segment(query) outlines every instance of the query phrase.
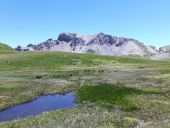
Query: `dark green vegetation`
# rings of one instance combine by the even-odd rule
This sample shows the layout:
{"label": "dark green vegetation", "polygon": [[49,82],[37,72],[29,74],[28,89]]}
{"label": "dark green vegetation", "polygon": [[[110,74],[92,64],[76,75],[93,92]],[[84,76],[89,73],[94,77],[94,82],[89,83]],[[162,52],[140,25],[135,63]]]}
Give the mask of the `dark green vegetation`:
{"label": "dark green vegetation", "polygon": [[[26,102],[43,95],[58,93],[62,93],[67,89],[73,90],[77,96],[77,99],[82,105],[70,110],[63,110],[50,112],[36,117],[31,117],[23,120],[0,124],[0,128],[32,128],[39,127],[44,128],[69,127],[73,128],[84,127],[102,127],[121,128],[119,127],[127,128],[131,127],[150,128],[155,128],[170,127],[170,110],[169,112],[170,104],[170,61],[152,61],[147,59],[134,57],[121,57],[101,56],[69,53],[53,52],[0,52],[0,110],[7,108],[14,105]],[[117,110],[124,110],[120,112]]]}
{"label": "dark green vegetation", "polygon": [[130,87],[128,87],[121,85],[102,84],[101,84],[94,86],[84,86],[79,89],[78,94],[78,100],[81,101],[99,102],[104,103],[110,103],[114,105],[116,104],[117,105],[122,109],[126,111],[131,111],[139,109],[138,107],[127,98],[130,95],[134,96],[136,95],[147,94],[145,95],[153,94],[157,94],[162,93],[164,92],[160,92],[152,90],[149,91]]}

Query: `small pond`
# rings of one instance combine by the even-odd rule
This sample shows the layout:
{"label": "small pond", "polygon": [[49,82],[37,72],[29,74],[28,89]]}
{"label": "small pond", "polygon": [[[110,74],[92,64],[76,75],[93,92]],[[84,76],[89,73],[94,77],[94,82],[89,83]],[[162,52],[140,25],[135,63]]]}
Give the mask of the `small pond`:
{"label": "small pond", "polygon": [[0,122],[3,122],[15,120],[23,118],[30,116],[33,116],[38,115],[44,112],[60,109],[67,109],[75,107],[77,104],[75,100],[76,97],[75,96],[73,93],[68,93],[64,95],[59,94],[43,96],[36,99],[30,102],[23,104],[17,105],[2,111],[0,111]]}

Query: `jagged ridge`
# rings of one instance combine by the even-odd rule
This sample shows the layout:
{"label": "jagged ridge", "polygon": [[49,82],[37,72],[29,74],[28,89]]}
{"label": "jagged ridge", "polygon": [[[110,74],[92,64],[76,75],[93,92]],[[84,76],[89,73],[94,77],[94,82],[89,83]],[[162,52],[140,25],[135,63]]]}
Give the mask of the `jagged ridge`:
{"label": "jagged ridge", "polygon": [[18,51],[23,51],[40,50],[47,51],[45,50],[52,51],[62,51],[67,52],[86,53],[103,55],[137,55],[142,56],[154,54],[157,54],[157,52],[153,47],[144,45],[144,44],[134,39],[127,38],[121,37],[117,37],[101,33],[95,35],[87,36],[80,35],[76,33],[60,33],[57,40],[49,39],[48,40],[37,45],[30,44],[25,47],[18,46],[16,49]]}

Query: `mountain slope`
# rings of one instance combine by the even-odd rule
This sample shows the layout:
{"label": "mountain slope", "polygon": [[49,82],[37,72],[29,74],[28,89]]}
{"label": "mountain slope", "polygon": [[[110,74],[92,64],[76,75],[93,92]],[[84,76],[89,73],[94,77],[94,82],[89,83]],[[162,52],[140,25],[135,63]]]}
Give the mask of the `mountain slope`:
{"label": "mountain slope", "polygon": [[102,55],[134,55],[145,56],[153,54],[157,54],[157,52],[153,47],[147,46],[140,42],[134,39],[127,38],[121,37],[117,37],[109,35],[103,34],[105,33],[100,33],[95,35],[85,36],[74,33],[61,33],[58,37],[58,39],[57,40],[49,39],[48,40],[37,45],[34,45],[30,44],[25,47],[18,46],[16,49],[18,51],[29,51],[33,50],[52,51],[60,51],[67,52],[86,53]]}
{"label": "mountain slope", "polygon": [[165,45],[167,46],[160,47],[159,50],[159,54],[156,54],[150,57],[152,60],[170,60],[170,45]]}
{"label": "mountain slope", "polygon": [[0,43],[0,51],[13,51],[14,49],[7,45],[2,43]]}
{"label": "mountain slope", "polygon": [[161,52],[170,52],[170,45],[165,45],[167,46],[160,47],[159,50]]}

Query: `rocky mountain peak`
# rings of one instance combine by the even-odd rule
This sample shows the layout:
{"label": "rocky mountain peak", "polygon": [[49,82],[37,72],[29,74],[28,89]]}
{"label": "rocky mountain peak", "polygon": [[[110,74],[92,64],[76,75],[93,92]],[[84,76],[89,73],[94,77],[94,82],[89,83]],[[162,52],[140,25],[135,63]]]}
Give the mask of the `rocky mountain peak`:
{"label": "rocky mountain peak", "polygon": [[59,33],[58,40],[61,41],[70,42],[70,41],[75,39],[76,37],[77,39],[77,34],[75,33],[61,33],[60,35]]}
{"label": "rocky mountain peak", "polygon": [[54,40],[51,38],[43,42],[36,45],[30,44],[26,46],[28,47],[23,47],[19,46],[16,50],[21,51],[38,50],[61,51],[68,52],[87,53],[93,54],[108,55],[140,55],[142,56],[151,54],[155,54],[158,52],[151,47],[147,46],[134,39],[127,38],[121,37],[117,37],[110,35],[102,33],[99,33],[95,35],[82,35],[75,33],[68,33],[62,32],[64,33],[60,33],[57,40]]}
{"label": "rocky mountain peak", "polygon": [[161,47],[160,46],[159,51],[162,52],[170,52],[170,45],[165,45],[167,46]]}

